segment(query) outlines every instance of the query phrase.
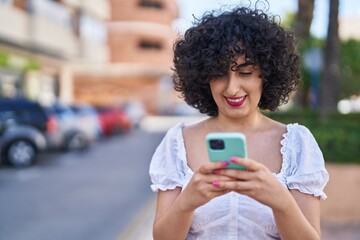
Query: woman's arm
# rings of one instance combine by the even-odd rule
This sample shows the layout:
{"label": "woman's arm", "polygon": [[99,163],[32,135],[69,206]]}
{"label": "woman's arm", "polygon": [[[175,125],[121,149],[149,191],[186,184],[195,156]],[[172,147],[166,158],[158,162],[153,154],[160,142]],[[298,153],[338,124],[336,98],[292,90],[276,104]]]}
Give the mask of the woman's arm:
{"label": "woman's arm", "polygon": [[228,190],[220,189],[212,183],[219,181],[229,181],[231,178],[224,176],[213,174],[214,170],[226,167],[228,163],[217,162],[213,163],[208,162],[208,163],[202,165],[196,173],[192,177],[187,187],[183,190],[178,187],[173,190],[161,191],[158,194],[157,207],[153,229],[153,236],[155,240],[166,239],[164,240],[173,239],[171,240],[179,239],[184,240],[190,228],[194,214],[196,208],[203,205],[212,199],[228,192]]}
{"label": "woman's arm", "polygon": [[155,240],[166,239],[179,239],[184,240],[188,232],[193,218],[194,210],[190,210],[184,209],[181,205],[181,195],[180,197],[181,189],[177,188],[173,190],[163,191],[159,191],[158,194],[157,205],[154,223],[153,228],[153,236]]}
{"label": "woman's arm", "polygon": [[289,201],[280,209],[273,209],[274,217],[282,239],[321,239],[320,220],[320,199],[307,194],[304,194],[297,190],[291,190],[291,196],[288,197]]}

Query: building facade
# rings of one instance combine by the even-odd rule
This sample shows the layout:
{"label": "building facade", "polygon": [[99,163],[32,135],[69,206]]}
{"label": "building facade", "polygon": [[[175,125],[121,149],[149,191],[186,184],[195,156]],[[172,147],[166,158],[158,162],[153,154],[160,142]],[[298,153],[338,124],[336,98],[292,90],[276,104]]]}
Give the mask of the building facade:
{"label": "building facade", "polygon": [[70,62],[76,61],[98,61],[105,62],[109,60],[109,53],[107,43],[107,32],[105,21],[109,15],[109,10],[107,2],[102,0],[94,0],[88,1],[74,0],[0,0],[0,97],[16,97],[23,96],[41,102],[48,103],[58,98],[69,103],[73,101],[73,76]]}
{"label": "building facade", "polygon": [[141,101],[149,113],[157,113],[169,103],[163,101],[164,96],[171,95],[171,68],[173,55],[172,50],[172,46],[176,37],[176,33],[172,26],[172,22],[178,17],[178,8],[175,0],[109,0],[110,12],[110,18],[107,24],[108,30],[108,44],[110,51],[108,64],[94,64],[90,67],[81,64],[74,67],[75,71],[74,84],[74,98],[98,105],[120,104],[129,101]]}
{"label": "building facade", "polygon": [[175,0],[39,0],[0,0],[0,97],[16,97],[23,96],[46,104],[58,99],[66,103],[85,102],[96,105],[117,105],[129,101],[141,101],[149,112],[155,113],[168,106],[173,98],[171,81],[172,47],[176,34],[171,24],[178,16],[178,8]]}

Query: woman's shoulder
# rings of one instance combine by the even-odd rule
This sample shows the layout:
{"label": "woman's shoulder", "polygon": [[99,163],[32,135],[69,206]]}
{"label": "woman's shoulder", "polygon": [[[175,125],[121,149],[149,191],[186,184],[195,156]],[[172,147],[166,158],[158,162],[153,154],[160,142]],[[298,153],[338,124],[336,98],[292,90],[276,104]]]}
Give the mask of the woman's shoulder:
{"label": "woman's shoulder", "polygon": [[166,136],[172,135],[176,135],[183,131],[184,126],[185,128],[185,123],[183,122],[179,122],[181,123],[178,123],[175,125],[169,128],[166,133]]}
{"label": "woman's shoulder", "polygon": [[190,137],[194,135],[195,136],[197,135],[204,130],[205,123],[205,119],[204,121],[202,121],[190,124],[185,125],[184,123],[182,131],[183,132],[184,138],[186,138]]}
{"label": "woman's shoulder", "polygon": [[309,129],[309,128],[301,124],[297,123],[290,123],[286,125],[286,127],[287,131],[286,131],[289,138],[291,137],[300,138],[305,140],[314,138],[313,135]]}
{"label": "woman's shoulder", "polygon": [[282,152],[285,156],[285,158],[292,158],[296,163],[304,162],[312,160],[319,159],[323,162],[323,158],[321,150],[315,138],[311,132],[306,126],[296,123],[287,124],[287,131],[284,135],[282,142],[281,140],[282,148]]}
{"label": "woman's shoulder", "polygon": [[288,129],[286,124],[280,122],[272,119],[271,118],[267,118],[266,124],[264,124],[264,128],[260,130],[262,131],[260,132],[267,132],[271,138],[275,140],[280,139],[280,140],[282,139],[284,134],[286,133]]}
{"label": "woman's shoulder", "polygon": [[289,189],[297,189],[301,192],[314,195],[316,197],[326,198],[326,195],[323,190],[329,178],[329,176],[325,167],[325,163],[322,152],[314,137],[308,128],[303,125],[295,123],[287,124],[288,130],[282,142],[283,166],[283,171],[286,178],[286,184]]}

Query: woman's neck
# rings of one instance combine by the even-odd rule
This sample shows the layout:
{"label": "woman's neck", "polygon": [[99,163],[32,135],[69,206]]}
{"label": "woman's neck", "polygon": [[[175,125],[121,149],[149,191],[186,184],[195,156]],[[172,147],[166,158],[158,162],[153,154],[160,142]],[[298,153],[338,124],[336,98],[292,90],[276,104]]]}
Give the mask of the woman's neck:
{"label": "woman's neck", "polygon": [[263,123],[266,118],[260,111],[261,110],[256,110],[249,115],[245,117],[239,118],[230,118],[224,115],[220,114],[218,116],[210,118],[209,121],[210,126],[209,126],[212,131],[230,132],[233,131],[246,132],[250,132],[260,130],[263,126],[264,128]]}

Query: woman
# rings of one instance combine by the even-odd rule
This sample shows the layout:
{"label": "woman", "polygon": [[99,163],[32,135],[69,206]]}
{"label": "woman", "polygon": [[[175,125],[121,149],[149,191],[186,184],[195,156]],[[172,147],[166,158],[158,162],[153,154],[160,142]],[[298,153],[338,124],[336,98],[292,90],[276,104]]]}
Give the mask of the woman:
{"label": "woman", "polygon": [[[284,125],[265,116],[260,109],[274,111],[283,103],[287,102],[290,93],[295,90],[300,78],[299,69],[299,57],[296,51],[293,36],[277,24],[274,19],[258,9],[252,10],[246,7],[240,7],[218,14],[214,12],[206,14],[175,43],[174,52],[174,77],[175,89],[181,93],[187,103],[210,117],[199,123],[187,126],[180,124],[170,129],[154,153],[150,167],[150,173],[153,191],[158,192],[157,206],[153,230],[154,239],[320,239],[320,199],[327,198],[323,190],[328,180],[328,174],[325,168],[322,154],[313,136],[306,127],[296,124]],[[240,132],[246,135],[248,158],[232,157],[229,161],[246,167],[247,171],[227,169],[228,162],[210,162],[206,148],[205,137],[209,132]]]}

